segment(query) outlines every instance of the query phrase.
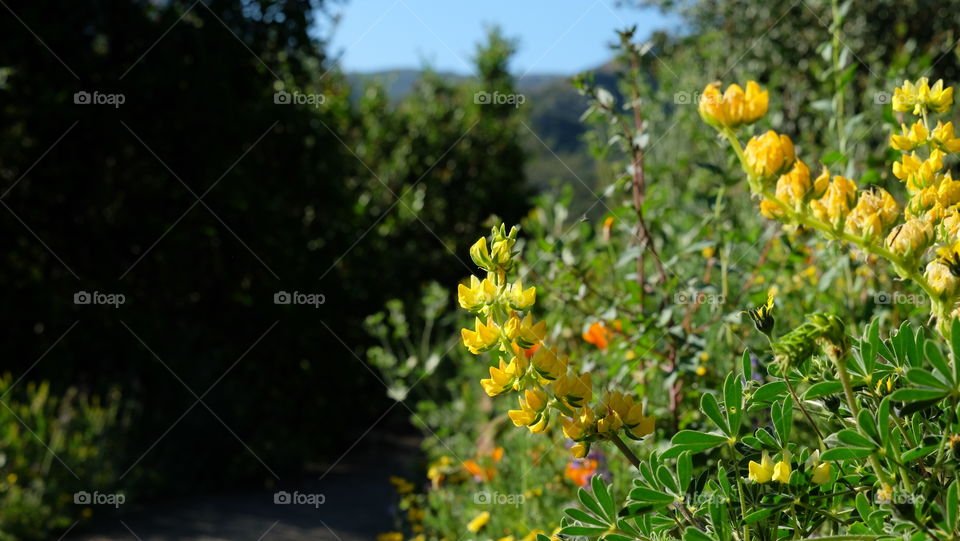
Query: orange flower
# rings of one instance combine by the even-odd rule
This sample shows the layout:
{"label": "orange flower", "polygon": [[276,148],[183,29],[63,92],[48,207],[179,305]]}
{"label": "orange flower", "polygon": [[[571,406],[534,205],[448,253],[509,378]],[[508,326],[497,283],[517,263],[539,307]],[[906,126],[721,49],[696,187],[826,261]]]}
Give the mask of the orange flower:
{"label": "orange flower", "polygon": [[463,461],[463,468],[476,479],[480,481],[489,481],[495,476],[495,469],[492,467],[484,468],[475,461],[471,459]]}
{"label": "orange flower", "polygon": [[592,344],[603,350],[607,349],[608,345],[608,340],[612,332],[601,322],[595,322],[590,325],[587,331],[582,334],[582,338],[587,342]]}
{"label": "orange flower", "polygon": [[515,343],[513,346],[514,352],[519,355],[522,350],[525,356],[528,360],[532,358],[539,348],[541,343],[537,343],[529,348],[524,349],[519,347]]}
{"label": "orange flower", "polygon": [[587,485],[594,474],[595,474],[598,467],[598,461],[595,459],[578,459],[568,463],[565,470],[565,477],[569,479],[579,486],[583,487]]}

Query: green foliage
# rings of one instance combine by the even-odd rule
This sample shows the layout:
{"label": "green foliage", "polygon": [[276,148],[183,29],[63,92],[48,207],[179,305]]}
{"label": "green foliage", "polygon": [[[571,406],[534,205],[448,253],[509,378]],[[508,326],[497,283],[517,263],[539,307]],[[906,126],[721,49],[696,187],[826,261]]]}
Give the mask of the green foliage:
{"label": "green foliage", "polygon": [[[120,440],[123,427],[121,418],[119,393],[113,392],[103,401],[70,388],[61,396],[53,395],[48,382],[38,384],[14,381],[9,373],[0,378],[0,393],[3,403],[0,409],[0,423],[4,427],[0,439],[0,539],[13,541],[49,539],[53,532],[68,528],[81,518],[91,516],[95,506],[76,505],[73,494],[84,492],[114,493],[120,488],[116,478],[120,473],[113,458],[123,450]],[[105,506],[96,506],[98,514],[103,509],[114,510]]]}

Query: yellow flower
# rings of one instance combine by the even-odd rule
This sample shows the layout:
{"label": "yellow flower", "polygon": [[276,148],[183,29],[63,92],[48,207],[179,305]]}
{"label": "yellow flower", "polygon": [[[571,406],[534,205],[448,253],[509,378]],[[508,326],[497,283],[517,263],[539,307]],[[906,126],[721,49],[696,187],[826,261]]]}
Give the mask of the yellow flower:
{"label": "yellow flower", "polygon": [[568,407],[574,409],[580,407],[583,402],[589,402],[592,397],[592,381],[590,372],[581,375],[574,374],[570,375],[566,374],[557,379],[553,386],[554,394],[556,398]]}
{"label": "yellow flower", "polygon": [[571,452],[573,457],[580,459],[586,457],[589,452],[589,443],[583,442],[578,442],[571,447]]}
{"label": "yellow flower", "polygon": [[716,127],[727,127],[735,129],[745,124],[750,124],[756,121],[766,114],[768,108],[769,94],[753,81],[749,81],[746,86],[746,93],[738,84],[731,84],[722,95],[719,82],[708,84],[701,95],[699,105],[699,111],[702,118],[708,123]]}
{"label": "yellow flower", "polygon": [[940,296],[946,298],[952,298],[956,293],[960,281],[948,265],[940,261],[933,261],[927,264],[925,271],[924,276],[934,291]]}
{"label": "yellow flower", "polygon": [[902,135],[892,134],[891,139],[890,146],[896,150],[907,151],[911,151],[925,144],[929,137],[929,132],[922,122],[917,121],[908,129],[905,124],[901,124],[901,129]]}
{"label": "yellow flower", "polygon": [[614,391],[607,393],[602,407],[607,415],[598,422],[598,431],[605,434],[615,431],[622,427],[626,428],[626,434],[634,440],[653,433],[655,426],[655,419],[651,416],[643,416],[643,404],[635,401],[632,395]]}
{"label": "yellow flower", "polygon": [[504,327],[504,331],[507,337],[518,346],[523,349],[528,349],[540,343],[544,338],[546,334],[546,322],[542,321],[535,323],[531,314],[528,312],[522,321],[514,312]]}
{"label": "yellow flower", "polygon": [[765,304],[746,312],[750,316],[754,323],[757,330],[769,336],[775,326],[775,319],[772,314],[775,296],[769,293]]}
{"label": "yellow flower", "polygon": [[505,363],[501,358],[498,368],[493,366],[489,367],[490,378],[480,380],[481,385],[489,396],[495,396],[504,392],[512,388],[519,390],[520,380],[525,374],[529,365],[525,355],[518,355],[513,357],[509,363]]}
{"label": "yellow flower", "polygon": [[489,521],[491,517],[491,513],[484,511],[476,516],[467,524],[467,528],[470,532],[475,533],[479,532]]}
{"label": "yellow flower", "polygon": [[796,158],[793,144],[788,137],[771,130],[760,136],[754,136],[747,144],[745,151],[747,165],[754,175],[766,180],[771,180],[791,169]]}
{"label": "yellow flower", "polygon": [[533,433],[539,433],[545,430],[547,425],[546,415],[544,413],[547,403],[547,397],[546,393],[538,389],[535,390],[527,389],[522,398],[518,398],[520,409],[508,411],[508,416],[516,426],[527,426]]}
{"label": "yellow flower", "polygon": [[531,362],[538,375],[545,380],[551,381],[555,380],[565,373],[567,366],[567,357],[558,355],[556,348],[540,347],[534,355]]}
{"label": "yellow flower", "polygon": [[899,206],[894,198],[885,189],[874,186],[869,189],[861,192],[856,205],[846,219],[846,231],[856,236],[867,239],[885,236],[886,232],[898,219],[900,212]]}
{"label": "yellow flower", "polygon": [[475,276],[470,276],[470,286],[461,283],[458,287],[458,300],[461,306],[465,309],[474,312],[495,301],[496,297],[496,287],[488,277],[482,281]]}
{"label": "yellow flower", "polygon": [[482,237],[470,248],[469,252],[474,263],[479,267],[490,271],[492,267],[492,260],[487,245],[487,241],[486,237]]}
{"label": "yellow flower", "polygon": [[932,132],[932,141],[936,146],[946,152],[952,153],[956,153],[960,152],[960,138],[955,137],[954,127],[952,122],[943,123],[942,121],[938,121],[937,125]]}
{"label": "yellow flower", "polygon": [[702,376],[706,375],[708,371],[706,367],[702,365],[700,365],[696,368],[695,372],[697,376]]}
{"label": "yellow flower", "polygon": [[880,395],[884,394],[884,387],[886,390],[886,394],[892,393],[893,385],[893,377],[892,375],[885,378],[880,378],[877,382],[875,388],[875,392]]}
{"label": "yellow flower", "polygon": [[377,541],[403,541],[403,534],[399,532],[388,532],[386,533],[382,533],[377,535]]}
{"label": "yellow flower", "polygon": [[829,481],[831,476],[831,467],[829,462],[824,462],[814,467],[812,477],[812,482],[819,485],[823,485]]}
{"label": "yellow flower", "polygon": [[838,228],[843,224],[846,217],[855,204],[857,196],[856,184],[850,179],[840,176],[834,176],[832,181],[827,187],[822,197],[810,202],[810,207],[815,217],[820,220],[829,223]]}
{"label": "yellow flower", "polygon": [[774,470],[774,466],[767,451],[763,451],[760,464],[754,461],[750,461],[748,465],[748,479],[758,483],[764,483],[769,482],[772,478]]}
{"label": "yellow flower", "polygon": [[895,89],[892,102],[894,111],[905,112],[911,111],[915,115],[921,115],[925,109],[941,113],[946,112],[952,104],[953,98],[953,87],[944,88],[943,81],[939,80],[930,88],[928,78],[922,77],[915,83],[905,80],[902,86]]}
{"label": "yellow flower", "polygon": [[889,503],[892,499],[893,495],[893,491],[891,486],[887,484],[883,484],[881,489],[876,492],[876,503]]}
{"label": "yellow flower", "polygon": [[936,174],[943,169],[943,161],[944,153],[938,149],[933,149],[927,159],[921,160],[916,153],[904,154],[899,162],[894,162],[892,172],[899,179],[905,182],[908,192],[913,194],[925,188],[936,184],[939,179]]}
{"label": "yellow flower", "polygon": [[561,423],[564,434],[569,438],[575,441],[580,440],[590,435],[594,428],[595,422],[595,417],[593,411],[588,404],[578,411],[573,418],[562,417]]}
{"label": "yellow flower", "polygon": [[507,287],[506,292],[506,298],[511,308],[520,311],[525,310],[535,303],[536,295],[536,287],[531,287],[525,290],[523,288],[522,282],[519,278],[515,283]]}
{"label": "yellow flower", "polygon": [[788,483],[792,470],[790,464],[790,457],[789,452],[785,450],[783,453],[783,459],[774,466],[773,472],[771,479],[780,483]]}
{"label": "yellow flower", "polygon": [[950,172],[947,172],[939,178],[937,193],[937,203],[944,208],[949,208],[960,202],[960,181],[954,180]]}
{"label": "yellow flower", "polygon": [[500,330],[490,317],[485,325],[479,318],[476,318],[474,331],[465,328],[461,330],[462,341],[465,347],[473,354],[478,354],[489,350],[496,346],[500,337]]}
{"label": "yellow flower", "polygon": [[887,247],[899,256],[907,258],[913,258],[917,257],[928,248],[933,239],[933,233],[932,226],[928,223],[919,219],[912,219],[894,228],[887,237],[886,242]]}

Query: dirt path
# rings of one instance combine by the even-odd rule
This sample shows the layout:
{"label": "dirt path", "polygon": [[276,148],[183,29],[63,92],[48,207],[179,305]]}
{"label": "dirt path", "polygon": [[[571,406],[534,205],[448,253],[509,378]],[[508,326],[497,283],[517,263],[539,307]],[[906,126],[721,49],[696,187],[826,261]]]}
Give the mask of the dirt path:
{"label": "dirt path", "polygon": [[345,541],[372,540],[379,533],[393,529],[391,508],[395,501],[393,489],[388,480],[391,475],[412,473],[416,455],[416,441],[392,438],[367,445],[362,452],[352,452],[326,474],[312,475],[294,486],[281,487],[294,499],[317,502],[322,495],[322,503],[276,504],[274,491],[252,491],[210,496],[158,505],[96,524],[81,533],[79,527],[65,536],[64,541]]}

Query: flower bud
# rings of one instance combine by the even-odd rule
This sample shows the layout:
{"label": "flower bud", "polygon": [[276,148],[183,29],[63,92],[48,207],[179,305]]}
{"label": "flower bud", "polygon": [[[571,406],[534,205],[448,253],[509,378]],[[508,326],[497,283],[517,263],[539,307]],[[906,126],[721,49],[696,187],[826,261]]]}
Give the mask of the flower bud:
{"label": "flower bud", "polygon": [[955,296],[960,280],[951,270],[949,266],[939,261],[933,261],[927,264],[924,275],[927,281],[936,293],[943,298],[951,298]]}
{"label": "flower bud", "polygon": [[893,229],[888,236],[886,240],[887,247],[896,254],[907,259],[916,259],[929,247],[933,240],[933,230],[931,224],[919,219],[911,219]]}
{"label": "flower bud", "polygon": [[870,189],[862,191],[856,205],[851,213],[846,217],[846,229],[849,233],[868,240],[884,236],[889,228],[897,221],[899,214],[899,207],[895,199],[885,190],[875,186]]}
{"label": "flower bud", "polygon": [[[823,196],[810,202],[810,207],[815,217],[832,225],[837,228],[841,226],[856,202],[857,196],[856,184],[848,178],[840,176],[835,176],[828,186]],[[818,177],[817,182],[821,181]]]}
{"label": "flower bud", "polygon": [[746,93],[738,84],[731,84],[721,95],[719,82],[711,83],[707,85],[701,95],[698,110],[703,120],[714,127],[735,129],[743,125],[754,123],[766,114],[768,108],[769,94],[753,81],[749,81],[746,86]]}

